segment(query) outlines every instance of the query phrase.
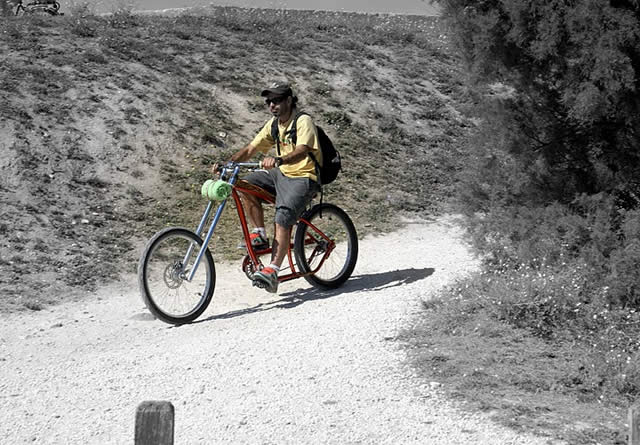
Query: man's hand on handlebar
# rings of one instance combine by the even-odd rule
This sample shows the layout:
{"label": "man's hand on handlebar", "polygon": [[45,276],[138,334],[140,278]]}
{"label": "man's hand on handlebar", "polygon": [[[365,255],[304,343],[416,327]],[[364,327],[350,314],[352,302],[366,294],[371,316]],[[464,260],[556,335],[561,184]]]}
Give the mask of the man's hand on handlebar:
{"label": "man's hand on handlebar", "polygon": [[211,168],[211,172],[214,176],[220,174],[224,168],[233,168],[230,166],[234,163],[231,161],[216,161]]}
{"label": "man's hand on handlebar", "polygon": [[211,168],[211,172],[213,175],[217,175],[221,170],[223,166],[224,163],[222,162],[215,162]]}

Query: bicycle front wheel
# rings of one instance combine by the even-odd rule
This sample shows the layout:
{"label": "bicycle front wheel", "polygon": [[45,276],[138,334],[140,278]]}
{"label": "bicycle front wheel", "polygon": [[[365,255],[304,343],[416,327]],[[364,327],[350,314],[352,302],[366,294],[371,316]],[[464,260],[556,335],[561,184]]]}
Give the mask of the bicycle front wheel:
{"label": "bicycle front wheel", "polygon": [[138,268],[138,277],[143,301],[152,314],[162,321],[172,324],[183,324],[193,321],[205,311],[212,298],[216,279],[214,262],[210,252],[206,250],[192,280],[188,281],[198,253],[203,243],[202,239],[189,230],[181,228],[169,228],[157,233],[148,243],[141,257]]}
{"label": "bicycle front wheel", "polygon": [[302,216],[296,227],[294,242],[294,251],[297,265],[304,274],[306,280],[314,286],[326,289],[334,289],[343,284],[351,275],[356,265],[358,253],[358,240],[356,230],[349,216],[341,209],[334,205],[325,203],[313,207]]}

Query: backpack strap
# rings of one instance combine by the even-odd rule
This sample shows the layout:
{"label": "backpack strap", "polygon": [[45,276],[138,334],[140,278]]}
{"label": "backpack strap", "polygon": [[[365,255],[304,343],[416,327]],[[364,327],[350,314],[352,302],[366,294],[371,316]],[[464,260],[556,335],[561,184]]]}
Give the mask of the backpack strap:
{"label": "backpack strap", "polygon": [[[300,116],[309,115],[309,114],[303,111],[299,111],[294,117],[294,119],[290,129],[285,134],[290,136],[293,145],[295,149],[297,142],[297,122]],[[281,156],[280,149],[280,144],[278,123],[278,119],[279,118],[275,117],[272,122],[271,129],[271,135],[275,142],[277,151],[277,156]],[[320,173],[320,166],[314,155],[312,153],[308,153],[309,157],[311,158],[314,163],[316,172],[317,181],[321,186]]]}
{"label": "backpack strap", "polygon": [[308,115],[309,114],[303,111],[301,111],[297,113],[296,114],[290,130],[287,133],[290,137],[292,141],[294,148],[295,148],[297,141],[297,122],[300,116],[304,115]]}
{"label": "backpack strap", "polygon": [[[320,165],[313,154],[309,151],[308,155],[314,163],[317,183],[320,187],[320,211],[319,215],[321,219],[322,217],[323,190],[321,178]],[[308,115],[308,113],[302,111],[297,113],[294,119],[291,129],[289,132],[292,142],[295,148],[297,140],[297,121],[300,116],[304,115]]]}
{"label": "backpack strap", "polygon": [[[285,134],[290,136],[292,143],[295,149],[297,141],[297,122],[299,117],[303,115],[309,115],[305,112],[301,111],[295,114],[290,130],[285,133]],[[274,140],[276,144],[277,151],[277,155],[280,156],[280,144],[279,135],[278,118],[274,117],[272,122],[271,129],[271,135]]]}
{"label": "backpack strap", "polygon": [[[299,117],[303,115],[310,115],[303,111],[299,111],[296,115],[293,123],[290,130],[286,133],[290,135],[294,148],[297,142],[297,122]],[[310,151],[308,154],[315,166],[317,182],[322,187],[321,179],[320,170],[320,165],[314,155]]]}
{"label": "backpack strap", "polygon": [[[301,111],[295,114],[294,120],[289,131],[285,132],[290,136],[294,149],[297,142],[297,122],[299,117],[303,115],[309,115],[305,112]],[[277,155],[280,156],[280,142],[279,135],[278,118],[274,117],[271,128],[271,135],[276,143]],[[320,165],[311,152],[307,153],[314,163],[317,181],[320,187],[320,204],[322,207],[323,199],[323,191],[320,172]],[[322,211],[320,211],[320,217],[322,217]]]}
{"label": "backpack strap", "polygon": [[271,135],[274,140],[276,144],[278,158],[280,155],[280,145],[279,136],[278,121],[278,117],[274,117],[272,121],[271,130]]}

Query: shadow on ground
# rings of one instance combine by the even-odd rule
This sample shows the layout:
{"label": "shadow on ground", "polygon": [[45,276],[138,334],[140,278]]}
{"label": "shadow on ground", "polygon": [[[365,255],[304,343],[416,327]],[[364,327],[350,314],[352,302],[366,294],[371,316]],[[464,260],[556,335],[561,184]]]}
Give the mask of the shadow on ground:
{"label": "shadow on ground", "polygon": [[227,319],[273,309],[290,309],[310,301],[329,298],[347,293],[366,291],[379,291],[412,283],[427,278],[436,271],[432,268],[425,268],[419,269],[411,268],[374,274],[358,275],[351,277],[342,287],[331,290],[323,290],[315,288],[299,289],[281,294],[282,299],[256,305],[252,307],[216,315],[193,322],[194,324],[218,319]]}

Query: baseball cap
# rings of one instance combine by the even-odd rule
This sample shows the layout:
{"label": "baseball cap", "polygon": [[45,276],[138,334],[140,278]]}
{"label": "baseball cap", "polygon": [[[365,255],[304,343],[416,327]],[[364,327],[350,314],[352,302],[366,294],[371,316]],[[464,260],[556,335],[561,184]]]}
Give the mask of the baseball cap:
{"label": "baseball cap", "polygon": [[271,95],[280,96],[292,96],[293,94],[292,90],[289,84],[284,82],[273,82],[269,87],[265,89],[261,92],[261,96],[267,96]]}

